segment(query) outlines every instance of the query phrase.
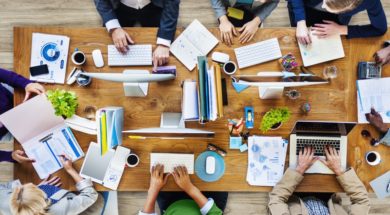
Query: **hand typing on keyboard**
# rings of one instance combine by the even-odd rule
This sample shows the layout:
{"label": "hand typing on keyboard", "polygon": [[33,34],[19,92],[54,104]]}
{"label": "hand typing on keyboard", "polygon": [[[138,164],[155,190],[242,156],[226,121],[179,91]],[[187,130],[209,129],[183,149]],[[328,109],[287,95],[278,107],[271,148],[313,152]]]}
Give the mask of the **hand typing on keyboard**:
{"label": "hand typing on keyboard", "polygon": [[112,30],[111,31],[111,36],[116,48],[117,48],[119,52],[126,53],[128,50],[128,45],[133,44],[134,44],[134,42],[129,35],[124,29],[120,28],[116,28]]}
{"label": "hand typing on keyboard", "polygon": [[341,166],[341,161],[339,153],[340,152],[333,147],[331,146],[326,146],[324,149],[326,156],[326,160],[320,159],[321,163],[322,162],[332,170],[336,175],[337,176],[342,175],[344,172]]}
{"label": "hand typing on keyboard", "polygon": [[318,159],[336,174],[336,176],[342,175],[344,172],[341,166],[341,161],[339,153],[338,149],[337,151],[333,146],[325,146],[323,150],[324,150],[326,156],[326,160],[318,157],[314,155],[315,151],[314,147],[309,146],[305,147],[299,151],[298,162],[296,169],[297,172],[303,175],[307,169],[309,169]]}
{"label": "hand typing on keyboard", "polygon": [[298,160],[298,164],[296,168],[296,171],[302,175],[304,174],[306,170],[310,168],[314,162],[316,162],[319,158],[315,156],[314,155],[315,150],[310,146],[311,147],[304,147],[304,149],[299,151]]}

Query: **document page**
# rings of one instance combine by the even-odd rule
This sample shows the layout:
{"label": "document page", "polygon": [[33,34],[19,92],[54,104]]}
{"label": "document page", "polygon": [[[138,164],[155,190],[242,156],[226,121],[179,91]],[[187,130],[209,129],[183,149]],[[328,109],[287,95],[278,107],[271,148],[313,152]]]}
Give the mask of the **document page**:
{"label": "document page", "polygon": [[81,148],[72,133],[70,128],[65,125],[61,125],[57,127],[47,131],[30,140],[26,142],[22,145],[24,150],[28,157],[36,160],[33,165],[38,174],[41,179],[45,178],[49,175],[57,171],[63,167],[61,163],[60,156],[64,154],[71,158],[72,161],[75,161],[84,156],[84,154]]}
{"label": "document page", "polygon": [[207,55],[218,43],[218,39],[205,28],[198,20],[194,20],[178,37],[172,44],[170,50],[173,55],[182,63],[183,63],[188,70],[192,71],[195,67],[197,63],[197,57],[200,56]]}
{"label": "document page", "polygon": [[326,38],[318,38],[317,36],[313,35],[313,31],[310,30],[310,36],[312,43],[306,46],[298,43],[302,58],[304,66],[309,66],[341,58],[345,57],[342,41],[340,35],[333,35]]}

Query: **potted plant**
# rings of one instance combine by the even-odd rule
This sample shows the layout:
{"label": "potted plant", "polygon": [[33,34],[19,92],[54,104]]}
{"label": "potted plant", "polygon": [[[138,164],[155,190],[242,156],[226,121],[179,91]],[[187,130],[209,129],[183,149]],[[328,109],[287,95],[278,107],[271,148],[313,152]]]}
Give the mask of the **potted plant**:
{"label": "potted plant", "polygon": [[274,129],[278,129],[281,126],[283,122],[287,122],[289,119],[291,115],[291,114],[290,110],[286,107],[281,107],[283,108],[273,108],[270,110],[263,116],[262,121],[260,126],[260,130],[264,132],[264,133],[271,129],[276,130]]}
{"label": "potted plant", "polygon": [[65,118],[65,119],[68,118],[72,117],[75,113],[78,105],[77,97],[75,93],[71,91],[57,89],[55,90],[49,90],[47,93],[48,100],[51,102],[55,110],[55,114],[58,116],[61,116]]}

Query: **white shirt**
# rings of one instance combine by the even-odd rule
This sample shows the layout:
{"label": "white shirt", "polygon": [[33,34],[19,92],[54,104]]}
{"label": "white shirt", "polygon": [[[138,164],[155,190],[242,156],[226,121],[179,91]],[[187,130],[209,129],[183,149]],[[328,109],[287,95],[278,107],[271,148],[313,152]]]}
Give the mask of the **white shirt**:
{"label": "white shirt", "polygon": [[[147,5],[151,3],[151,0],[121,0],[121,4],[122,3],[127,6],[136,9],[141,9]],[[105,25],[109,33],[112,29],[118,28],[121,28],[120,24],[118,20],[119,19],[113,19],[106,22]],[[171,41],[172,40],[169,40],[161,38],[157,38],[157,44],[162,45],[169,47],[170,47]]]}
{"label": "white shirt", "polygon": [[121,4],[122,3],[127,6],[135,9],[141,9],[147,5],[152,1],[149,0],[121,0]]}

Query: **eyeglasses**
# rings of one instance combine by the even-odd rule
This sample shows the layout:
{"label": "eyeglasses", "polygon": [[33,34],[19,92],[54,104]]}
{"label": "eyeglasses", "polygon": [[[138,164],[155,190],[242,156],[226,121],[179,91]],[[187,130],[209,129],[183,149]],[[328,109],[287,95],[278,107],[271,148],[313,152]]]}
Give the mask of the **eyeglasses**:
{"label": "eyeglasses", "polygon": [[362,136],[366,138],[371,138],[370,143],[372,146],[377,146],[379,144],[379,140],[372,137],[371,133],[367,130],[362,130],[361,133]]}
{"label": "eyeglasses", "polygon": [[217,146],[213,144],[209,143],[207,147],[207,148],[209,151],[213,151],[217,153],[223,157],[225,157],[227,153],[226,151]]}

